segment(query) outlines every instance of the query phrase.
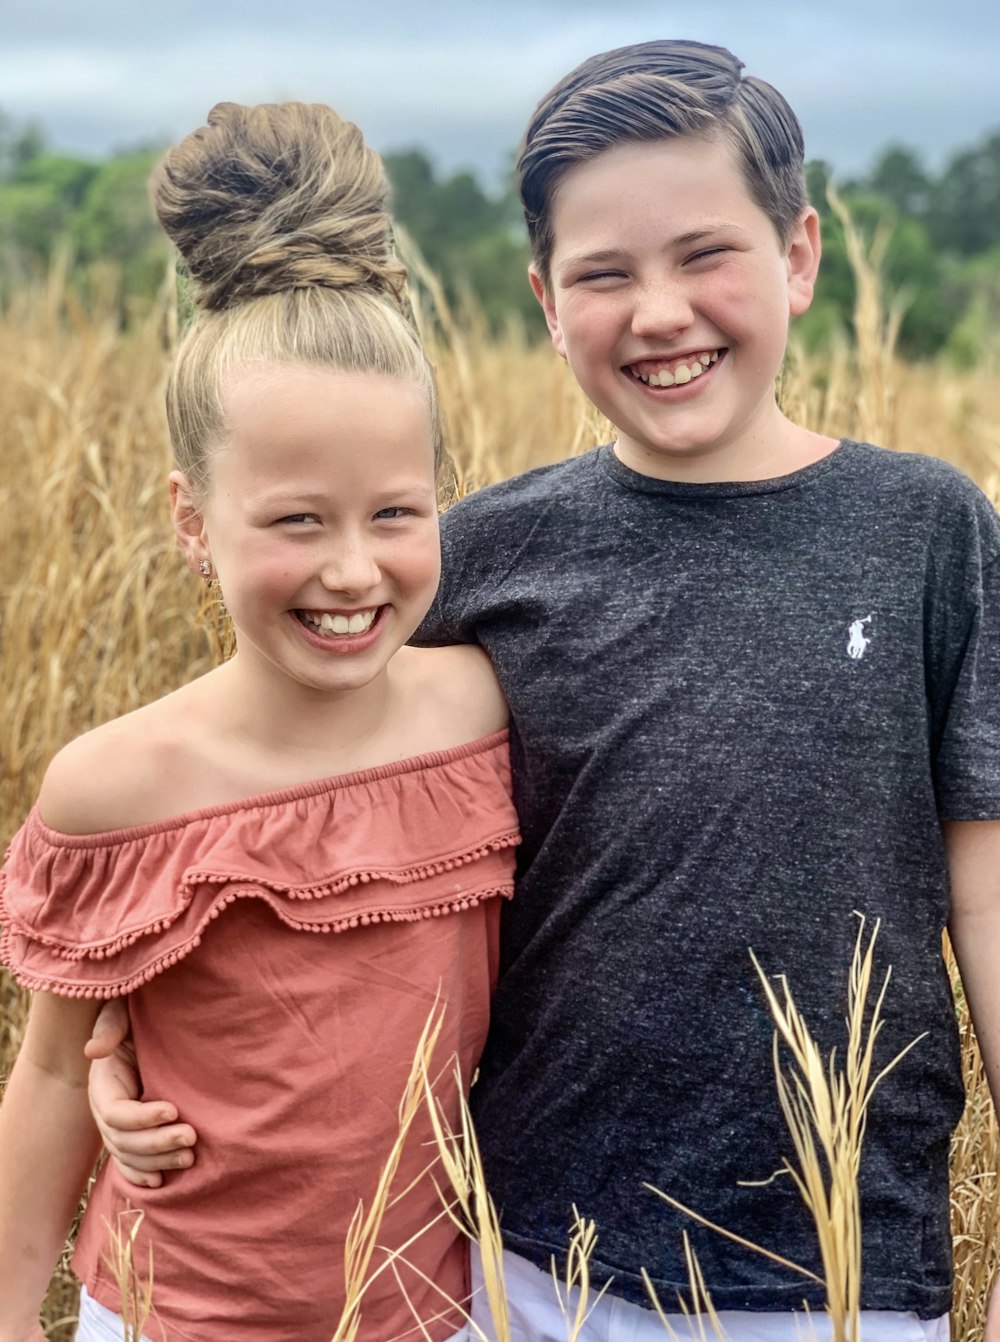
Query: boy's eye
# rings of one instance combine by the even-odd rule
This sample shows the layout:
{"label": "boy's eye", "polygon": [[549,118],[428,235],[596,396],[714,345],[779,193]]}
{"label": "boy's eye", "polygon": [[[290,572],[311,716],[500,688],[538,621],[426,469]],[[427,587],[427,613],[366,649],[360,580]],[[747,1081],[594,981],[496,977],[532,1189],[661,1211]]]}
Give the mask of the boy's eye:
{"label": "boy's eye", "polygon": [[299,513],[295,514],[287,515],[277,519],[277,524],[282,525],[286,524],[297,525],[318,521],[317,515],[309,513]]}
{"label": "boy's eye", "polygon": [[587,272],[577,277],[577,283],[586,283],[597,282],[607,280],[615,280],[623,278],[625,272],[612,270],[604,270],[600,271]]}
{"label": "boy's eye", "polygon": [[412,509],[401,506],[392,506],[381,509],[373,515],[379,520],[394,520],[411,514]]}
{"label": "boy's eye", "polygon": [[709,248],[700,250],[692,255],[689,259],[692,261],[697,261],[712,258],[726,253],[729,249],[723,246]]}

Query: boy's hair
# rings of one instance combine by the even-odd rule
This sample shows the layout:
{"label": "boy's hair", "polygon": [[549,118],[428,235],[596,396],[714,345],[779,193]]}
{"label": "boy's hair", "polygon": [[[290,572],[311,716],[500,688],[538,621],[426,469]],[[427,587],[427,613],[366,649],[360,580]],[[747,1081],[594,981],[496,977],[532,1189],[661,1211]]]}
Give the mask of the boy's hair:
{"label": "boy's hair", "polygon": [[535,266],[548,289],[553,245],[552,212],[554,194],[562,178],[573,167],[619,145],[685,135],[728,141],[734,148],[752,198],[769,217],[783,245],[788,242],[796,221],[808,202],[803,171],[804,145],[800,124],[786,100],[772,86],[756,78],[742,78],[743,64],[726,49],[691,41],[655,41],[615,49],[588,59],[557,84],[535,109],[522,142],[517,170]]}
{"label": "boy's hair", "polygon": [[358,128],[324,105],[291,103],[247,107],[223,102],[209,112],[208,123],[169,151],[153,176],[150,189],[159,220],[180,251],[193,284],[198,315],[180,345],[167,388],[167,414],[176,461],[199,493],[208,487],[211,450],[226,436],[224,393],[228,376],[235,368],[254,363],[298,363],[385,374],[416,383],[427,392],[438,461],[442,455],[438,408],[432,372],[405,307],[405,269],[395,256],[386,202],[388,187],[380,157],[366,145]]}

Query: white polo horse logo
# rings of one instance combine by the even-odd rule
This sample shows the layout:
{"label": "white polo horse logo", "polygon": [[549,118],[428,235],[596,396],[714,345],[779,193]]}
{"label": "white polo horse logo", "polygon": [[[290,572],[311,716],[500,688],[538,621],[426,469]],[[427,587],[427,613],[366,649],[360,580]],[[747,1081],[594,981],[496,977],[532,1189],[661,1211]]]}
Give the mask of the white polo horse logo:
{"label": "white polo horse logo", "polygon": [[870,613],[867,617],[853,621],[849,626],[848,632],[849,636],[847,647],[848,655],[855,660],[860,660],[864,655],[871,641],[871,637],[866,637],[863,631],[864,626],[871,623],[874,616]]}

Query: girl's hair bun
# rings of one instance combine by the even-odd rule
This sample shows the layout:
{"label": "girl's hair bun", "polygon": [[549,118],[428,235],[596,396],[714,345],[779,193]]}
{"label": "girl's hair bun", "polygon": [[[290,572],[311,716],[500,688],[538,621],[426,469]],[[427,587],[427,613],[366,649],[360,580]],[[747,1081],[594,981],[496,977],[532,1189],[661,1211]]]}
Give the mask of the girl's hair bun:
{"label": "girl's hair bun", "polygon": [[225,309],[264,295],[317,286],[335,289],[364,288],[401,300],[406,272],[393,255],[390,222],[385,206],[389,188],[379,156],[365,145],[360,130],[325,105],[292,103],[252,106],[220,102],[209,114],[208,123],[168,152],[152,178],[151,191],[158,219],[181,253],[196,285],[196,299],[203,309]]}

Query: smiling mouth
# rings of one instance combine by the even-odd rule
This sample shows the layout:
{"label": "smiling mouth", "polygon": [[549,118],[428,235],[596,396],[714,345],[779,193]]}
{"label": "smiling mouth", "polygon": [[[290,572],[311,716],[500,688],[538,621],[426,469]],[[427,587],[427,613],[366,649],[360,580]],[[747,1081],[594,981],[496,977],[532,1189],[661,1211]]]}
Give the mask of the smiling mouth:
{"label": "smiling mouth", "polygon": [[376,607],[347,614],[298,609],[294,613],[296,618],[311,632],[321,637],[334,639],[355,636],[369,631],[383,607]]}
{"label": "smiling mouth", "polygon": [[723,348],[690,353],[671,359],[658,359],[644,360],[626,366],[626,370],[634,379],[652,387],[668,387],[687,384],[701,376],[711,367],[725,357],[727,350]]}

